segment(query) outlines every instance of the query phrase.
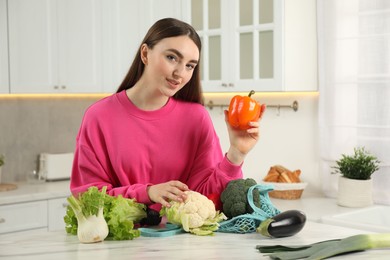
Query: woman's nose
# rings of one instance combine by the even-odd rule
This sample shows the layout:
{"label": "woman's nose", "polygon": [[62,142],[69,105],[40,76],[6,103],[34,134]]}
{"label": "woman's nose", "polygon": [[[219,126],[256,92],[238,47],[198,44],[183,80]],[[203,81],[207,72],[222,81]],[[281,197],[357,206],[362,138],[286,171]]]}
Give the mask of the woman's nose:
{"label": "woman's nose", "polygon": [[182,77],[182,74],[184,70],[185,69],[183,65],[178,64],[175,68],[173,72],[173,75],[176,77]]}

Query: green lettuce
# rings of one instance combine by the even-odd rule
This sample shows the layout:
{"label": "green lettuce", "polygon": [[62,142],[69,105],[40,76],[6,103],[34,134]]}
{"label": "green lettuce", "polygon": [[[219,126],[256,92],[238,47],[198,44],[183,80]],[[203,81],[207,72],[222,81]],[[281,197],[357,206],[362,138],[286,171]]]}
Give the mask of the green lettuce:
{"label": "green lettuce", "polygon": [[[121,195],[116,197],[105,194],[104,197],[104,208],[103,210],[104,216],[109,228],[109,233],[106,239],[113,240],[131,240],[140,236],[140,231],[135,229],[134,228],[134,224],[138,223],[147,216],[146,211],[146,205],[139,203],[137,203],[135,199],[131,199],[125,198]],[[98,211],[101,197],[102,196],[97,187],[93,186],[80,195],[78,199],[82,207],[82,211],[85,216],[96,215]],[[65,229],[68,234],[77,235],[77,229],[78,225],[76,216],[72,208],[68,206],[64,217]]]}

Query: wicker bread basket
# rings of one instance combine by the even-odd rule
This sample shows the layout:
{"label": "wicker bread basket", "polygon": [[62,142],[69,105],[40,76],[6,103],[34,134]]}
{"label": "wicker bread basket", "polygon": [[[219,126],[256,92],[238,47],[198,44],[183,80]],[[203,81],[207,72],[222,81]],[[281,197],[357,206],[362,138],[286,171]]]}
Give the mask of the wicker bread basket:
{"label": "wicker bread basket", "polygon": [[267,184],[271,184],[274,186],[274,190],[269,192],[269,196],[273,198],[282,199],[292,200],[300,198],[304,190],[307,185],[307,183],[285,183],[267,182],[263,182]]}

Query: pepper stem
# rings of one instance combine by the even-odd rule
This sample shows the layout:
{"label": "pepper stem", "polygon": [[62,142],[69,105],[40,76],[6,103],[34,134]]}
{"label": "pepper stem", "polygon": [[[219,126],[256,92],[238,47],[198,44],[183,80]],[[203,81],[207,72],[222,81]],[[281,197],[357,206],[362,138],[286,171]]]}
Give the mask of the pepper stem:
{"label": "pepper stem", "polygon": [[253,90],[251,90],[248,95],[248,97],[251,97],[254,93],[255,95],[255,91]]}

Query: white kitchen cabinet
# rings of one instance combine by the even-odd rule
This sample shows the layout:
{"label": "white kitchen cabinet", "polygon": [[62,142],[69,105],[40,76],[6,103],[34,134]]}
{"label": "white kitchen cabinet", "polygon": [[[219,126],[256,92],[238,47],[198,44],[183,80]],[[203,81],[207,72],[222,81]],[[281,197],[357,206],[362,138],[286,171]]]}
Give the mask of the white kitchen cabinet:
{"label": "white kitchen cabinet", "polygon": [[48,202],[48,230],[50,231],[65,230],[64,215],[65,217],[68,203],[66,199],[66,197],[62,198],[54,199],[49,199]]}
{"label": "white kitchen cabinet", "polygon": [[43,200],[5,205],[0,206],[0,234],[3,233],[41,228],[46,228],[50,231],[65,230],[64,215],[65,217],[68,203],[65,196],[61,198],[56,198]]}
{"label": "white kitchen cabinet", "polygon": [[142,1],[136,0],[103,0],[103,34],[106,36],[103,40],[103,61],[103,70],[105,74],[104,83],[104,92],[115,92],[127,73],[129,69],[140,44],[147,31],[153,23],[162,18],[171,17],[183,19],[183,11],[186,8],[182,0],[146,0]]}
{"label": "white kitchen cabinet", "polygon": [[0,234],[5,233],[24,230],[43,228],[47,228],[47,203],[46,199],[41,201],[38,201],[22,203],[17,203],[9,205],[4,205],[0,206]]}
{"label": "white kitchen cabinet", "polygon": [[283,75],[282,87],[284,91],[318,91],[318,73],[317,50],[317,35],[316,0],[283,0],[284,13],[283,18],[283,37],[282,41],[283,55],[283,59],[282,63],[283,67],[282,75]]}
{"label": "white kitchen cabinet", "polygon": [[249,91],[253,89],[259,91],[317,91],[316,17],[316,11],[315,0],[217,0],[187,0],[189,7],[186,14],[192,24],[197,30],[202,39],[202,57],[201,62],[203,87],[205,92],[226,92]]}
{"label": "white kitchen cabinet", "polygon": [[16,189],[0,193],[0,234],[4,233],[34,229],[46,229],[50,231],[59,230],[65,231],[65,224],[63,219],[66,214],[67,200],[71,193],[69,189],[70,181],[55,181],[51,182],[48,182],[36,184],[22,183],[17,183],[18,188]]}
{"label": "white kitchen cabinet", "polygon": [[0,0],[0,36],[1,34],[0,41],[0,94],[5,93],[9,93],[9,80],[8,57],[8,33],[7,10],[7,0]]}
{"label": "white kitchen cabinet", "polygon": [[101,44],[102,40],[101,25],[101,0],[87,0],[83,1],[71,0],[13,0],[8,2],[9,30],[10,89],[12,93],[73,93],[102,92],[102,51]]}
{"label": "white kitchen cabinet", "polygon": [[102,27],[104,37],[102,41],[103,49],[103,69],[104,73],[103,84],[103,92],[112,93],[116,91],[129,69],[137,48],[142,39],[140,28],[140,19],[142,18],[141,1],[135,0],[103,0]]}
{"label": "white kitchen cabinet", "polygon": [[160,19],[169,17],[176,18],[182,20],[185,18],[184,13],[188,6],[181,0],[163,0],[165,1],[157,0],[147,0],[142,2],[141,7],[144,21],[141,23],[141,27],[142,37],[146,34],[147,31],[153,23]]}

